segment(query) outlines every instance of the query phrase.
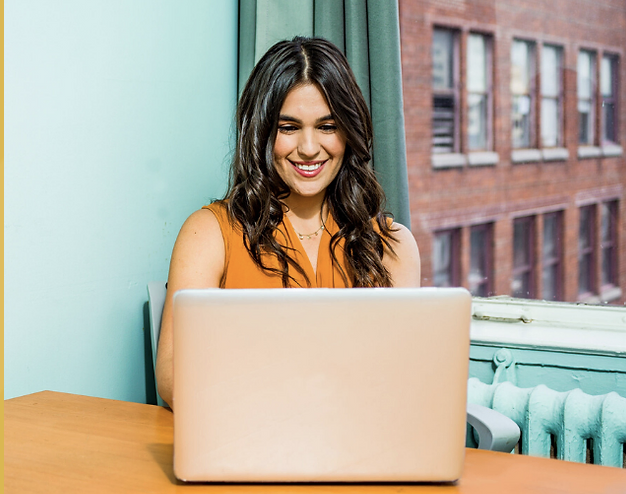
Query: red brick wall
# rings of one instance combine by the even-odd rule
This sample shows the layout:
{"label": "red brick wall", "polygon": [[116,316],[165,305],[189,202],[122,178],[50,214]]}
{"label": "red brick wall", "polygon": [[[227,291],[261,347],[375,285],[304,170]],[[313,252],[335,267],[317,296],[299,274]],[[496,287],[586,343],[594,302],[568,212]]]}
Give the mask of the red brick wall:
{"label": "red brick wall", "polygon": [[[626,152],[626,4],[623,0],[555,0],[548,2],[528,0],[400,0],[400,15],[407,155],[413,231],[422,255],[423,285],[432,285],[431,247],[433,231],[451,227],[463,227],[461,261],[461,278],[465,287],[469,265],[469,225],[494,221],[494,287],[497,294],[509,295],[512,263],[513,217],[537,213],[536,230],[536,256],[540,255],[542,221],[540,213],[557,208],[564,210],[564,300],[575,301],[578,295],[578,233],[579,207],[589,202],[619,198],[619,281],[622,291],[622,304],[626,299],[626,157],[578,159],[577,60],[579,48],[596,51],[596,81],[599,77],[599,61],[604,51],[619,55],[619,142]],[[494,151],[499,154],[499,163],[493,166],[434,169],[431,164],[431,125],[432,113],[431,64],[431,42],[433,26],[449,27],[460,30],[460,52],[464,53],[468,32],[475,31],[491,35],[493,40]],[[564,145],[570,154],[566,161],[513,164],[511,160],[511,132],[510,59],[511,43],[514,37],[563,47],[564,123]],[[461,91],[461,104],[465,107],[466,95]],[[536,289],[540,289],[541,277],[538,272]],[[597,272],[599,285],[600,268],[598,256]],[[466,71],[461,65],[461,82]],[[599,103],[596,115],[599,124]]]}

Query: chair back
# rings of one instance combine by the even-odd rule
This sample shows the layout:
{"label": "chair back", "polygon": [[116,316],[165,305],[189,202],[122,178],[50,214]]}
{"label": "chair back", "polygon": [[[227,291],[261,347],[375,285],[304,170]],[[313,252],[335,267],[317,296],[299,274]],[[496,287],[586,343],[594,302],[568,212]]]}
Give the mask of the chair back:
{"label": "chair back", "polygon": [[148,283],[147,287],[148,293],[148,308],[150,320],[150,338],[152,353],[152,357],[155,379],[155,383],[157,403],[160,406],[167,406],[158,393],[158,389],[156,381],[156,363],[158,343],[160,333],[162,313],[167,292],[166,287],[166,282],[162,281],[154,281]]}

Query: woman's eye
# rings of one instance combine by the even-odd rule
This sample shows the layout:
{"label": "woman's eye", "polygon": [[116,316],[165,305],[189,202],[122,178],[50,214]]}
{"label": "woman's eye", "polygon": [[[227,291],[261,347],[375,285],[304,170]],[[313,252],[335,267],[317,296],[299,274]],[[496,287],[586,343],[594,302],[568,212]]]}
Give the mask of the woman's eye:
{"label": "woman's eye", "polygon": [[332,124],[325,124],[321,126],[320,125],[320,130],[324,132],[329,132],[327,133],[335,132],[337,129],[336,125]]}
{"label": "woman's eye", "polygon": [[291,133],[296,131],[297,129],[298,128],[293,125],[286,124],[278,126],[278,130],[282,133]]}

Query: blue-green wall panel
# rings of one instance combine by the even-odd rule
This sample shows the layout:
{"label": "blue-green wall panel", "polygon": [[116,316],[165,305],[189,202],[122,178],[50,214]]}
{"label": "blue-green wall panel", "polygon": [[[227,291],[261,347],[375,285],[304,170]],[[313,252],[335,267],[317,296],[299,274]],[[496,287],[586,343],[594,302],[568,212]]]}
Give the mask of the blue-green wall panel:
{"label": "blue-green wall panel", "polygon": [[231,0],[178,2],[142,0],[124,1],[8,0],[5,9],[5,398],[48,389],[137,401],[145,400],[142,308],[148,280],[166,279],[171,249],[182,222],[194,210],[225,191],[237,83],[237,2]]}

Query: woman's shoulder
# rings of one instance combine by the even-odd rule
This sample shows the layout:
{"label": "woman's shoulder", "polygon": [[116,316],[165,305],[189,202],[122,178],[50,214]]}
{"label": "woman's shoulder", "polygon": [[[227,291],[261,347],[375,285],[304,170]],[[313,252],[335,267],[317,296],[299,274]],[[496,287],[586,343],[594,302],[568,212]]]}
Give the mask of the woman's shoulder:
{"label": "woman's shoulder", "polygon": [[393,237],[392,246],[394,254],[386,253],[383,260],[392,277],[394,286],[399,287],[416,287],[420,286],[421,271],[419,250],[415,239],[412,233],[406,226],[392,221],[390,226]]}

